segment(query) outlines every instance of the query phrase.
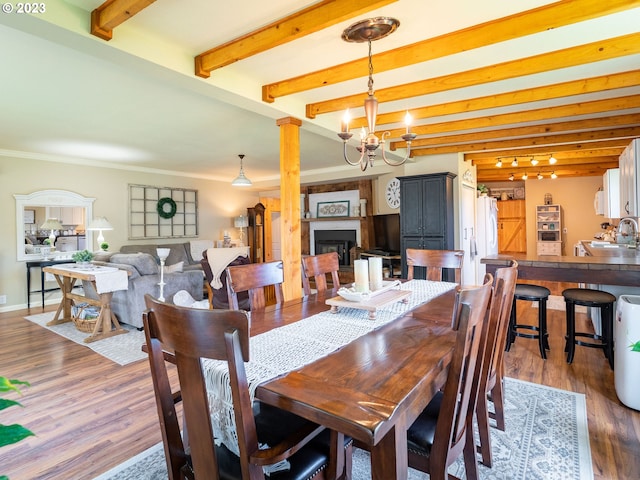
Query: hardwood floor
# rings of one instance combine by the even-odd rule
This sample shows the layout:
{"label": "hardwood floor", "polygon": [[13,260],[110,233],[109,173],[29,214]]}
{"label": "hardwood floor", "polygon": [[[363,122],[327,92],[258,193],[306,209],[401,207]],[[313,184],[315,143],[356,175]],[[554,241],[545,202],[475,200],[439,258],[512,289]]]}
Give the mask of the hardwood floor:
{"label": "hardwood floor", "polygon": [[[24,315],[40,313],[42,308],[0,314],[0,375],[32,382],[19,399],[25,408],[13,407],[0,412],[2,424],[22,423],[38,435],[0,450],[0,474],[8,475],[11,480],[56,479],[91,479],[155,444],[161,440],[147,361],[121,366],[107,360],[84,346],[80,346],[23,319]],[[545,362],[540,357],[536,341],[519,337],[506,356],[507,376],[586,394],[591,452],[596,480],[635,479],[640,478],[640,412],[622,406],[615,394],[613,374],[600,350],[578,347],[574,363],[567,366],[564,355],[564,311],[548,310],[548,319],[551,349]],[[518,321],[537,323],[537,311],[527,302],[518,302]],[[586,316],[578,313],[578,320],[586,324]],[[562,286],[553,285],[554,294],[561,291]]]}

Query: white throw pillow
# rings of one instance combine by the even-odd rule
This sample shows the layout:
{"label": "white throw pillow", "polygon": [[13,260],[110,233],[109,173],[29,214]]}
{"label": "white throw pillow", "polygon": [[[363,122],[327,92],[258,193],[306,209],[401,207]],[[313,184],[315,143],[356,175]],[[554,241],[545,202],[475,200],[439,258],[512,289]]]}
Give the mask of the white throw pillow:
{"label": "white throw pillow", "polygon": [[173,273],[179,273],[183,271],[183,266],[184,262],[182,261],[175,264],[167,266],[164,267],[164,271],[166,274]]}

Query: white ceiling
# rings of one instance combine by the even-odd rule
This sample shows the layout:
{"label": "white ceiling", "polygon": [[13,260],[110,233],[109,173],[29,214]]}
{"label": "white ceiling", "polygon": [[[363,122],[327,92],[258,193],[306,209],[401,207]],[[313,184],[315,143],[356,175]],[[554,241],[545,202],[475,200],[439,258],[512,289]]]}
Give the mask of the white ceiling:
{"label": "white ceiling", "polygon": [[[366,92],[366,70],[361,78],[280,98],[270,105],[261,100],[261,86],[366,56],[367,45],[342,42],[340,36],[345,27],[358,20],[381,15],[399,18],[401,27],[392,35],[373,44],[374,54],[550,3],[542,0],[483,0],[402,0],[217,70],[207,80],[194,75],[193,56],[252,31],[316,2],[295,0],[216,2],[205,0],[158,0],[115,29],[109,43],[90,34],[90,12],[103,2],[94,0],[47,0],[45,14],[26,15],[10,14],[0,15],[1,72],[0,81],[4,94],[0,96],[0,154],[28,158],[107,165],[118,168],[152,169],[230,181],[238,173],[238,154],[246,154],[244,165],[247,176],[262,187],[277,185],[279,168],[279,131],[275,119],[291,116],[304,120],[301,132],[301,166],[304,181],[313,179],[313,171],[330,177],[360,176],[357,168],[347,166],[342,158],[342,145],[337,136],[341,113],[323,114],[312,120],[305,118],[305,104],[352,94]],[[627,11],[391,71],[374,73],[375,89],[427,79],[635,32],[640,24],[640,7]],[[638,69],[640,55],[629,55],[611,60],[381,104],[379,112],[390,112],[571,80]],[[568,103],[565,98],[486,111],[483,115]],[[585,101],[640,92],[638,85],[622,90],[583,95]],[[373,174],[391,170],[376,164]],[[420,123],[442,122],[443,118],[431,118]],[[458,114],[446,121],[466,116]]]}

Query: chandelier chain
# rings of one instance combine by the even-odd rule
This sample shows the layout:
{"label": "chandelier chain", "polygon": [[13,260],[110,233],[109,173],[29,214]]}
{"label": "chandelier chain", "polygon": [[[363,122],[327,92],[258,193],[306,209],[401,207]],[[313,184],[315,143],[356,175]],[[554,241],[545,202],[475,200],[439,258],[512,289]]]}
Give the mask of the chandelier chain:
{"label": "chandelier chain", "polygon": [[373,73],[372,52],[372,42],[370,38],[368,41],[369,53],[368,51],[369,69],[368,90],[368,95],[373,95]]}

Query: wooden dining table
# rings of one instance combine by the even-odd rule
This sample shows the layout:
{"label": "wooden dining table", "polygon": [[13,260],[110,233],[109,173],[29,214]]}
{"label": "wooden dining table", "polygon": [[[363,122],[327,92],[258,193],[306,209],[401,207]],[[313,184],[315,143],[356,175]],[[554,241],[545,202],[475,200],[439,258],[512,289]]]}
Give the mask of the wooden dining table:
{"label": "wooden dining table", "polygon": [[[406,479],[408,474],[407,455],[407,430],[445,381],[455,342],[455,332],[450,328],[455,295],[453,289],[405,313],[400,317],[354,340],[336,351],[294,371],[260,384],[256,391],[256,398],[263,402],[273,405],[350,436],[371,453],[371,466],[372,480]],[[308,317],[329,308],[324,302],[336,294],[334,290],[285,303],[281,306],[251,312],[251,330],[253,335]]]}

